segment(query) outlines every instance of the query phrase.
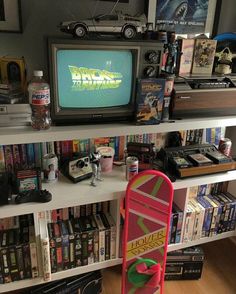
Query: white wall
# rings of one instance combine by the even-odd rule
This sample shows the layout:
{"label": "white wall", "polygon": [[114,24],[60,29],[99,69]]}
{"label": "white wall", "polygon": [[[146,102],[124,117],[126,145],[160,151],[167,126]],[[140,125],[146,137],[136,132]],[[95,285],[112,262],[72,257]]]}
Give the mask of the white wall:
{"label": "white wall", "polygon": [[[93,0],[21,0],[22,12],[23,33],[21,34],[0,33],[0,56],[8,55],[17,57],[24,56],[25,58],[28,70],[28,78],[30,78],[33,70],[36,69],[42,69],[46,71],[47,58],[46,37],[49,36],[65,36],[65,34],[60,32],[57,26],[61,21],[79,19],[89,17],[94,14],[109,13],[115,3],[116,2],[108,2]],[[116,10],[121,10],[132,15],[143,12],[144,8],[144,0],[129,0],[129,4],[119,4],[116,6]]]}

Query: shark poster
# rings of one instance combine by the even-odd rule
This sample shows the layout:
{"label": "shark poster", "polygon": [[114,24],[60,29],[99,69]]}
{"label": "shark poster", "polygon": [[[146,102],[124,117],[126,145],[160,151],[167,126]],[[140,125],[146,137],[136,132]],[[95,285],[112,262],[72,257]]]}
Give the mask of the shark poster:
{"label": "shark poster", "polygon": [[205,31],[206,20],[207,18],[209,0],[157,0],[156,11],[156,23],[160,25],[164,25],[174,27],[176,33],[181,34],[187,34],[204,33]]}

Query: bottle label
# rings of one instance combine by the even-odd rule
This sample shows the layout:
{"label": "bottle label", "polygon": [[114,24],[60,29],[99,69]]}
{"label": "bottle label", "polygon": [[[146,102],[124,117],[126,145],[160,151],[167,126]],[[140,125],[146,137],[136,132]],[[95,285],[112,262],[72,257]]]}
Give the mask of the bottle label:
{"label": "bottle label", "polygon": [[36,90],[32,91],[32,92],[29,98],[32,105],[46,105],[50,104],[50,90],[48,89],[44,89],[46,90]]}

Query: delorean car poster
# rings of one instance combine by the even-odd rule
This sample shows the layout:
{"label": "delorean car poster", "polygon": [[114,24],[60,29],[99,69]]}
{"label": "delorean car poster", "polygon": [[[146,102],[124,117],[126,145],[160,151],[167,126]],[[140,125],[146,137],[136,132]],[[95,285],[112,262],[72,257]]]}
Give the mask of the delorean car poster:
{"label": "delorean car poster", "polygon": [[156,23],[160,25],[162,24],[166,26],[173,26],[176,33],[180,34],[205,33],[205,28],[207,16],[209,0],[157,0],[156,9]]}

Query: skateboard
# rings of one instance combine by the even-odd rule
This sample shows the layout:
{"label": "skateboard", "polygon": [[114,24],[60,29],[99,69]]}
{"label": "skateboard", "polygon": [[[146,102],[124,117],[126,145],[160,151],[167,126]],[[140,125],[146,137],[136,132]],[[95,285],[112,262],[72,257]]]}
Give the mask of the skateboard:
{"label": "skateboard", "polygon": [[123,240],[123,255],[122,278],[122,294],[163,294],[163,289],[165,268],[168,240],[169,226],[172,209],[173,191],[173,187],[169,178],[161,172],[152,170],[148,170],[139,173],[131,179],[127,187],[125,201],[125,216]]}

